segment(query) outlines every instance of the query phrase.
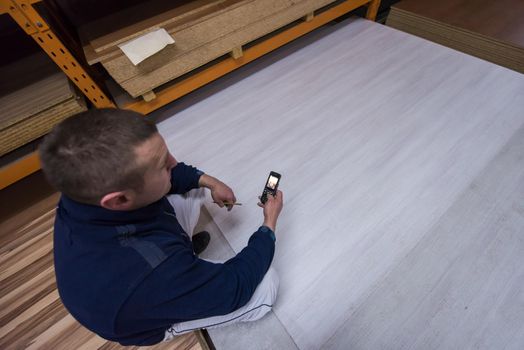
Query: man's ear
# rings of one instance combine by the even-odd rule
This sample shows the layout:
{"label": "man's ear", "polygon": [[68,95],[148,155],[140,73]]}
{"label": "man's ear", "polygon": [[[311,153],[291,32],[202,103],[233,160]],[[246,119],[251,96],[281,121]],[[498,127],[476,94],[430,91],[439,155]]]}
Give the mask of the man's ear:
{"label": "man's ear", "polygon": [[114,210],[123,211],[130,210],[134,204],[133,197],[129,191],[121,191],[117,192],[113,192],[105,195],[100,201],[100,206],[107,209]]}

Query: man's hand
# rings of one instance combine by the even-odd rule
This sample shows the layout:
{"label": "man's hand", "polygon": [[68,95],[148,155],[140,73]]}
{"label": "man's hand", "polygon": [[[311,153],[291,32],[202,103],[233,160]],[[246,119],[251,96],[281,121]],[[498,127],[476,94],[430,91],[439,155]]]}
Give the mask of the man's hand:
{"label": "man's hand", "polygon": [[[199,186],[209,188],[211,191],[211,195],[213,199],[217,204],[220,208],[226,206],[229,212],[233,207],[233,203],[236,203],[236,198],[231,188],[219,180],[213,177],[203,173],[199,180]],[[230,204],[223,204],[228,203]]]}
{"label": "man's hand", "polygon": [[264,209],[263,211],[264,217],[264,221],[263,225],[268,227],[274,232],[275,232],[277,220],[281,211],[283,207],[283,194],[279,189],[275,196],[269,195],[267,196],[267,200],[265,204],[260,203],[259,201],[258,205]]}

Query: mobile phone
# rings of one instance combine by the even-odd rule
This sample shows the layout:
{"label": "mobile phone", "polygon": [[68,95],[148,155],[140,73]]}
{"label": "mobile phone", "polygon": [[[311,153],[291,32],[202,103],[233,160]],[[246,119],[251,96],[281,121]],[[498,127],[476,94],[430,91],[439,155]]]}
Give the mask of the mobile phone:
{"label": "mobile phone", "polygon": [[276,195],[279,183],[281,176],[278,172],[271,171],[266,182],[263,192],[260,199],[264,205],[267,200],[267,196],[270,195]]}

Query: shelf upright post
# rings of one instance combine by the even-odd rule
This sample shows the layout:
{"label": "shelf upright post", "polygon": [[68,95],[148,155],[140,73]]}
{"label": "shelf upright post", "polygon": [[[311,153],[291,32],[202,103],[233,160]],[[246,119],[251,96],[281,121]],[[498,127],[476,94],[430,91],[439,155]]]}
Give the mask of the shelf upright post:
{"label": "shelf upright post", "polygon": [[[0,15],[5,14],[9,14],[25,32],[33,38],[37,43],[91,102],[95,107],[99,108],[116,107],[111,100],[88,74],[36,10],[33,6],[33,4],[42,0],[0,0]],[[39,170],[40,164],[37,152],[33,152],[28,155],[10,164],[4,166],[0,168],[0,190],[27,176]]]}
{"label": "shelf upright post", "polygon": [[372,0],[368,3],[367,8],[366,15],[366,19],[373,21],[375,21],[380,4],[380,0]]}
{"label": "shelf upright post", "polygon": [[113,103],[88,74],[36,10],[33,6],[34,0],[0,0],[1,13],[8,13],[28,35],[30,35],[37,43],[70,79],[97,108],[116,107]]}

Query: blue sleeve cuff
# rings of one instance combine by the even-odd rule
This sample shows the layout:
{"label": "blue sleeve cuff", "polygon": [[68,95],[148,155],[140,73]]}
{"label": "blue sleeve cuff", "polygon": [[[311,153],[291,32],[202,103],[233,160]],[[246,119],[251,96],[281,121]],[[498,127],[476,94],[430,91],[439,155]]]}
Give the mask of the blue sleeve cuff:
{"label": "blue sleeve cuff", "polygon": [[198,169],[196,169],[197,183],[199,182],[200,177],[204,174],[205,174],[204,172]]}
{"label": "blue sleeve cuff", "polygon": [[199,187],[198,183],[200,178],[203,173],[202,171],[192,166],[187,165],[183,162],[179,162],[171,171],[171,188],[169,192],[171,194],[183,194],[191,190]]}
{"label": "blue sleeve cuff", "polygon": [[261,226],[259,229],[259,231],[269,234],[272,239],[275,243],[276,240],[276,237],[274,232],[269,227],[265,226]]}

